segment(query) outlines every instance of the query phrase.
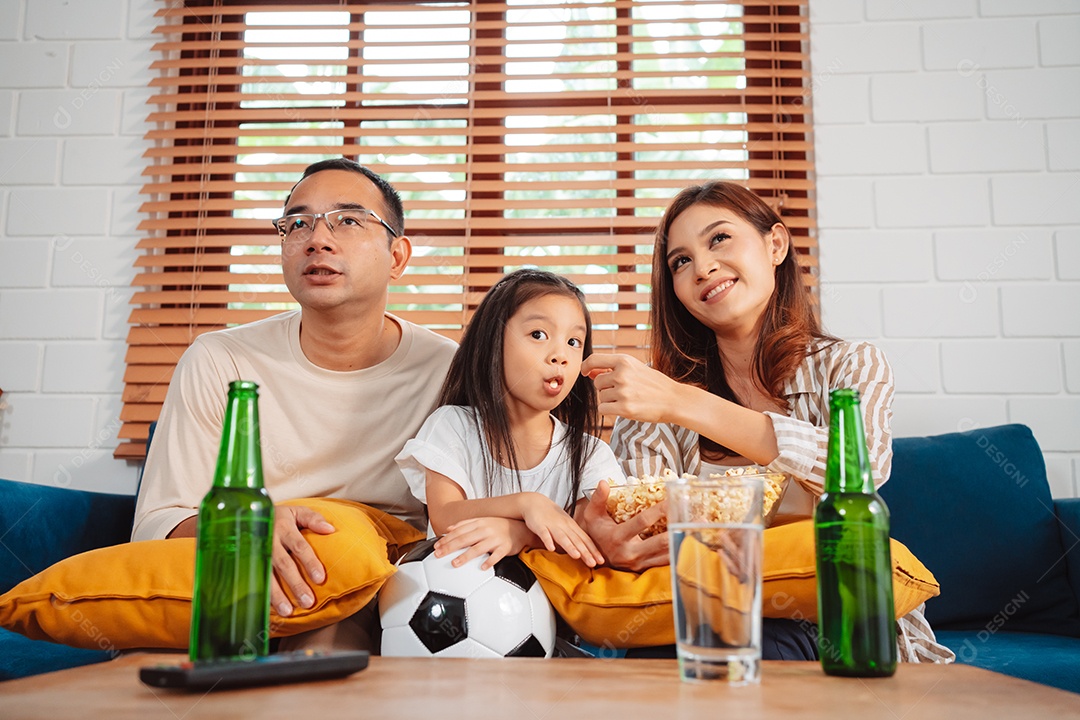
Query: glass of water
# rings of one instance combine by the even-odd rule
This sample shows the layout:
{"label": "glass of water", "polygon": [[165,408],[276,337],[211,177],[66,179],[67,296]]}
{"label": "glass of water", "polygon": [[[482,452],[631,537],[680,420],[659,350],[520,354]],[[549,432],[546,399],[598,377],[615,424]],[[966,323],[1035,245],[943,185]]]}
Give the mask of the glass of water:
{"label": "glass of water", "polygon": [[734,685],[757,683],[760,677],[761,639],[762,553],[763,521],[762,517],[763,483],[762,477],[732,476],[728,477],[692,478],[667,483],[667,495],[676,643],[681,677],[688,681],[719,680]]}

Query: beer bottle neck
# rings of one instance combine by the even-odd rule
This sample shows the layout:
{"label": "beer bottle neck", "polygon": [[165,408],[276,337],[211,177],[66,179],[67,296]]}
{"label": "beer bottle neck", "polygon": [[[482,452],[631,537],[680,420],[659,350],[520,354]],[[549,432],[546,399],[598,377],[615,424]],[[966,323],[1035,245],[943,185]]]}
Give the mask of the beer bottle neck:
{"label": "beer bottle neck", "polygon": [[263,488],[263,482],[259,422],[256,390],[231,387],[229,393],[225,414],[221,445],[213,485],[220,487],[247,488]]}
{"label": "beer bottle neck", "polygon": [[826,493],[874,493],[874,487],[868,459],[867,447],[857,390],[838,390],[831,393],[830,408],[830,430],[824,489]]}

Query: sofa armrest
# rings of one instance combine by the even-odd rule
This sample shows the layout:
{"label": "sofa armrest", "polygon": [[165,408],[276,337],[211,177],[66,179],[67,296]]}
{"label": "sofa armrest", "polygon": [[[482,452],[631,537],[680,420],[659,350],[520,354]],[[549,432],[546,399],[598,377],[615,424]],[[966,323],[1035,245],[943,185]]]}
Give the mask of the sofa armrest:
{"label": "sofa armrest", "polygon": [[1080,603],[1080,498],[1057,499],[1054,504],[1060,532],[1062,545],[1065,549],[1067,570],[1070,584],[1077,599]]}
{"label": "sofa armrest", "polygon": [[0,594],[62,559],[89,550],[129,541],[134,516],[135,496],[96,493],[6,480],[0,480]]}

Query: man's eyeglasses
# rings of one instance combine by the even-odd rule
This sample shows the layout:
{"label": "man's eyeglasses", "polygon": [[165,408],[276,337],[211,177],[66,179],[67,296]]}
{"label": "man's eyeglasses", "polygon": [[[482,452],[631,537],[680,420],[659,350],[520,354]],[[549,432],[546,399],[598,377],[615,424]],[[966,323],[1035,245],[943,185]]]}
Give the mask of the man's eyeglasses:
{"label": "man's eyeglasses", "polygon": [[281,236],[283,242],[306,243],[312,236],[316,224],[321,217],[335,237],[350,238],[359,236],[366,230],[371,219],[380,224],[390,233],[393,239],[400,235],[374,211],[360,207],[355,207],[328,211],[324,213],[297,213],[286,215],[273,221],[274,226]]}

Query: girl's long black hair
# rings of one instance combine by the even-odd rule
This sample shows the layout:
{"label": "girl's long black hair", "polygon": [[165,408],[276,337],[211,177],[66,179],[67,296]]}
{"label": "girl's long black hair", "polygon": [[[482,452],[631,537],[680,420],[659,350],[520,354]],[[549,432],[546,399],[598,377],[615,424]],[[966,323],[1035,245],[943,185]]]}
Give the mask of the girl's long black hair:
{"label": "girl's long black hair", "polygon": [[[462,337],[460,346],[452,360],[438,404],[464,406],[474,409],[472,416],[485,446],[484,460],[485,484],[489,496],[522,491],[520,477],[505,399],[507,392],[503,353],[505,330],[508,321],[520,307],[530,300],[547,295],[559,295],[577,300],[584,315],[586,327],[583,358],[592,353],[592,326],[584,295],[574,283],[554,273],[535,269],[521,269],[508,274],[493,287],[482,300]],[[572,513],[586,463],[596,445],[599,428],[596,393],[591,379],[578,376],[568,396],[551,413],[567,426],[565,441],[571,464],[571,492],[564,505],[567,512]],[[513,470],[513,487],[508,488],[498,480],[505,476],[504,467]]]}

